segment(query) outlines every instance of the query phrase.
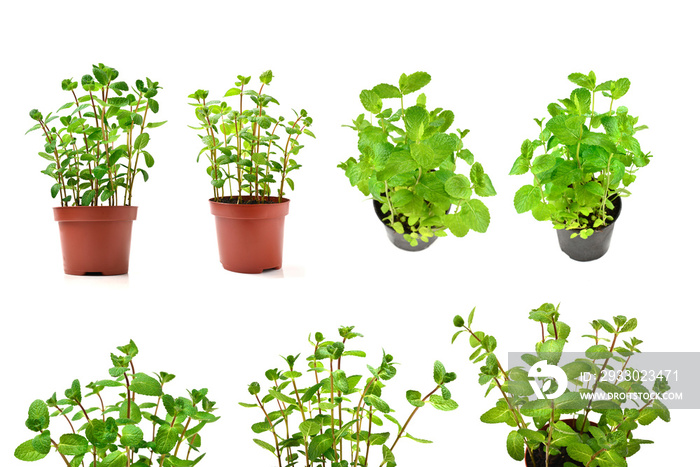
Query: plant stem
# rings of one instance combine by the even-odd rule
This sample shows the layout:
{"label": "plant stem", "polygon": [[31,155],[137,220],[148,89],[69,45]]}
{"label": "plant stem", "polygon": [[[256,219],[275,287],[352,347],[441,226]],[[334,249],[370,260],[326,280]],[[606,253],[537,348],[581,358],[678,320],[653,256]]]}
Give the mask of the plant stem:
{"label": "plant stem", "polygon": [[601,448],[600,450],[595,453],[587,463],[585,467],[589,467],[593,461],[597,457],[601,454],[607,450],[605,448]]}
{"label": "plant stem", "polygon": [[90,421],[90,419],[87,412],[84,408],[81,403],[76,401],[76,402],[82,411],[85,417],[88,422]]}
{"label": "plant stem", "polygon": [[[296,383],[293,376],[291,379],[298,405],[302,417],[302,421],[306,421],[304,410],[305,410],[304,406],[301,401]],[[306,439],[304,439],[304,444],[306,459],[306,463],[307,467],[309,467],[308,448],[308,443]],[[293,367],[290,364],[290,372],[293,371]]]}
{"label": "plant stem", "polygon": [[[109,159],[109,147],[107,142],[108,138],[108,134],[105,127],[105,112],[104,105],[102,108],[100,120],[97,119],[97,112],[94,101],[94,97],[91,91],[89,92],[96,121],[101,130],[104,143],[104,150],[106,165],[108,170],[107,171],[109,177],[110,189],[113,193],[112,197],[110,197],[110,205],[113,205],[113,200],[116,194],[116,189],[114,186],[112,170]],[[106,96],[103,91],[103,101],[106,102]],[[97,144],[98,152],[99,157],[99,144]]]}
{"label": "plant stem", "polygon": [[599,210],[601,218],[603,221],[603,225],[607,225],[606,206],[606,202],[609,196],[608,193],[610,182],[610,166],[612,159],[613,155],[611,153],[608,159],[608,164],[605,172],[602,174],[605,178],[605,187],[604,194]]}
{"label": "plant stem", "polygon": [[[510,411],[516,423],[519,428],[524,428],[525,424],[520,415],[519,417],[519,412],[515,410],[510,399],[502,388],[502,387],[496,376],[493,379],[508,405]],[[509,378],[502,366],[499,359],[496,356],[497,367],[498,365],[499,370],[503,376],[505,381],[509,381]],[[470,334],[472,336],[481,344],[482,341],[466,326],[463,326]]]}
{"label": "plant stem", "polygon": [[[90,182],[91,186],[95,192],[95,195],[91,204],[96,207],[99,193],[99,186],[98,182],[94,177],[92,171],[92,162],[88,160],[88,169],[91,176]],[[89,145],[87,140],[87,136],[83,132],[83,138],[85,146],[86,155],[90,154]],[[73,96],[76,104],[76,108],[79,108],[80,106],[77,96],[74,90],[71,90]],[[82,120],[82,112],[78,109],[78,115]],[[76,204],[77,202],[80,200],[76,200]]]}
{"label": "plant stem", "polygon": [[[586,424],[591,408],[594,399],[592,396],[585,411],[584,419],[580,433],[582,434]],[[594,384],[591,390],[591,394],[595,394],[599,383],[602,376],[602,370],[598,375]],[[621,328],[618,326],[611,344],[610,352],[613,352],[618,334]],[[608,357],[604,362],[601,368],[603,370],[607,367],[610,357]]]}
{"label": "plant stem", "polygon": [[[67,204],[64,200],[66,197],[66,187],[61,172],[60,174],[61,167],[60,160],[57,149],[54,144],[54,155],[56,159],[56,170],[58,178],[58,182],[60,183],[61,187],[59,191],[62,197],[61,200],[61,206],[66,206]],[[57,140],[51,138],[49,129],[48,128],[43,120],[39,120],[39,121],[49,143],[53,143]]]}
{"label": "plant stem", "polygon": [[102,410],[102,418],[103,422],[105,421],[105,417],[104,412],[105,414],[105,409],[104,402],[99,392],[95,394],[99,397],[97,398],[99,398]]}
{"label": "plant stem", "polygon": [[333,364],[333,358],[329,358],[330,372],[330,393],[331,401],[331,427],[332,447],[333,451],[337,454],[336,448],[335,429],[335,421],[334,416],[335,410],[333,406],[334,401],[335,397],[334,390]]}
{"label": "plant stem", "polygon": [[[353,467],[357,467],[358,459],[359,461],[360,445],[360,437],[363,418],[360,412],[357,412],[357,417],[358,417],[356,425],[356,430],[357,436],[355,446],[356,444],[355,453],[355,458],[353,463]],[[364,410],[364,405],[361,406],[361,410]],[[358,411],[360,410],[360,407],[358,407]],[[352,453],[351,458],[352,460]]]}
{"label": "plant stem", "polygon": [[[49,438],[51,443],[54,447],[55,448],[57,453],[60,455],[64,462],[68,467],[71,467],[71,465],[69,461],[67,459],[58,449],[58,445],[53,439]],[[43,429],[41,432],[43,433]]]}
{"label": "plant stem", "polygon": [[369,422],[367,440],[366,446],[365,465],[366,467],[368,464],[368,458],[371,445],[370,441],[372,428],[373,412],[373,407],[370,406],[369,411],[369,417],[368,415]]}
{"label": "plant stem", "polygon": [[545,341],[545,336],[544,323],[542,322],[540,322],[541,326],[542,342],[543,344]]}
{"label": "plant stem", "polygon": [[[289,422],[288,418],[286,414],[287,405],[278,399],[277,398],[277,403],[283,418],[285,424],[286,434],[286,439],[290,439],[289,426]],[[278,382],[275,378],[274,384],[275,382],[275,389],[280,391]],[[288,458],[291,458],[291,447],[287,447]]]}
{"label": "plant stem", "polygon": [[[132,166],[133,144],[133,129],[134,123],[133,118],[128,132],[127,133],[127,154],[128,162],[126,178],[126,183],[127,187],[131,184],[130,181],[133,177],[132,176]],[[137,112],[142,98],[142,93],[139,93],[139,97],[137,102],[135,111],[130,107],[130,112]],[[129,200],[129,190],[127,189],[124,194],[124,205],[127,205],[127,201]]]}
{"label": "plant stem", "polygon": [[[238,187],[238,203],[240,204],[242,200],[242,183],[243,183],[241,166],[240,164],[242,156],[242,145],[241,136],[238,127],[237,118],[234,118],[234,123],[236,131],[237,141],[237,152],[238,158],[237,165]],[[239,114],[242,118],[243,114],[243,93],[244,85],[242,80],[241,83],[241,89],[239,101]]]}
{"label": "plant stem", "polygon": [[364,408],[364,398],[372,384],[377,381],[377,377],[373,375],[373,378],[369,381],[365,387],[358,403],[358,405],[355,411],[358,417],[357,430],[357,439],[356,448],[357,448],[355,460],[355,464],[356,466],[359,459],[360,445],[359,447],[360,439],[360,431],[362,419],[361,412]]}
{"label": "plant stem", "polygon": [[130,387],[130,383],[127,375],[124,372],[125,382],[126,380],[127,400],[127,418],[131,419],[130,418],[131,414],[131,393],[129,387]]}
{"label": "plant stem", "polygon": [[551,414],[548,433],[548,437],[546,446],[545,467],[549,467],[550,450],[551,448],[552,434],[554,430],[554,403],[552,400],[551,405]]}
{"label": "plant stem", "polygon": [[[292,136],[293,135],[289,134],[285,147],[284,152],[284,158],[282,172],[282,176],[280,184],[280,187],[278,191],[278,202],[282,201],[284,183],[286,178],[288,164],[290,155],[288,151],[289,145]],[[299,116],[292,126],[292,128],[296,128],[298,123],[303,117]]]}
{"label": "plant stem", "polygon": [[[136,175],[137,165],[138,165],[139,157],[141,150],[137,150],[136,158],[134,164],[133,170],[131,176],[131,181],[128,185],[128,190],[129,196],[128,201],[128,205],[131,205],[132,196],[133,192],[133,186]],[[139,135],[140,137],[143,133],[145,126],[147,114],[150,107],[149,106],[148,101],[142,118],[142,123]],[[138,104],[137,109],[138,111]],[[127,180],[128,182],[128,175]]]}
{"label": "plant stem", "polygon": [[[162,397],[163,396],[159,396],[157,402],[156,407],[154,413],[154,417],[158,415],[157,414],[160,404]],[[156,433],[156,423],[157,422],[153,421],[152,437],[152,441],[155,441]],[[151,450],[150,461],[149,465],[152,465],[152,459],[154,452],[152,448]],[[164,383],[161,383],[161,392],[164,385]]]}
{"label": "plant stem", "polygon": [[181,436],[175,448],[174,454],[172,455],[176,457],[179,450],[181,444],[185,438],[185,434],[186,434],[188,427],[191,421],[191,417],[188,417]]}
{"label": "plant stem", "polygon": [[279,467],[282,467],[282,464],[280,451],[276,433],[273,425],[271,420],[267,412],[264,408],[256,393],[255,395],[256,401],[263,412],[271,428],[273,435],[276,449],[277,453],[278,463]]}
{"label": "plant stem", "polygon": [[[218,166],[216,162],[216,140],[214,131],[211,122],[207,113],[204,113],[206,119],[207,125],[207,134],[211,139],[210,155],[210,160],[212,164],[212,177],[215,181],[218,180]],[[218,187],[214,186],[215,197],[215,201],[219,201],[220,199],[218,191]],[[207,105],[204,99],[203,100],[203,105]]]}
{"label": "plant stem", "polygon": [[76,433],[73,425],[71,421],[60,407],[56,406],[56,408],[59,412],[66,420],[70,426],[71,429],[74,435]]}
{"label": "plant stem", "polygon": [[[403,425],[394,442],[390,449],[393,452],[394,447],[396,446],[402,435],[405,432],[406,428],[412,419],[413,417],[420,407],[415,407],[411,414]],[[426,402],[430,397],[432,395],[440,388],[440,384],[422,399],[422,402]]]}

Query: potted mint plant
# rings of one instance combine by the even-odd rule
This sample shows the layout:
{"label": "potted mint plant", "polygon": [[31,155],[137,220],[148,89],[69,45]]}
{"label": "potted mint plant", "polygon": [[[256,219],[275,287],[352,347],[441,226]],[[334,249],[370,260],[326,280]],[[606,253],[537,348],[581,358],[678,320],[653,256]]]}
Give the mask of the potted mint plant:
{"label": "potted mint plant", "polygon": [[[274,76],[269,70],[260,75],[260,89],[245,89],[252,78],[239,75],[235,87],[226,92],[224,97],[237,97],[237,102],[232,106],[221,100],[207,100],[208,90],[199,90],[190,95],[200,127],[190,127],[198,131],[203,146],[196,160],[204,154],[208,162],[207,173],[211,180],[213,196],[210,200],[211,213],[215,216],[220,259],[224,269],[244,273],[261,273],[264,269],[281,269],[285,217],[289,211],[289,199],[284,197],[286,188],[293,190],[296,184],[288,175],[302,166],[295,160],[303,146],[298,139],[303,134],[315,138],[309,128],[313,121],[306,111],[294,112],[294,118],[274,117],[267,112],[270,104],[279,104],[275,98],[263,92]],[[244,109],[244,96],[249,97],[253,105]]]}
{"label": "potted mint plant", "polygon": [[[410,75],[402,74],[398,86],[382,83],[360,92],[360,101],[370,116],[360,114],[350,127],[358,133],[359,158],[352,157],[337,166],[344,171],[352,186],[356,187],[366,196],[372,196],[376,214],[384,224],[390,240],[396,247],[409,251],[425,250],[438,237],[447,236],[447,231],[458,237],[464,237],[470,230],[485,233],[490,223],[489,209],[478,197],[494,196],[496,192],[489,177],[470,151],[464,147],[462,140],[470,130],[449,131],[455,119],[453,111],[437,108],[429,111],[425,94],[418,95],[415,105],[405,107],[404,97],[421,89],[431,81],[430,74],[423,72],[417,72]],[[398,99],[396,111],[383,106],[386,99]],[[463,163],[470,167],[468,176],[458,172],[458,165]]]}
{"label": "potted mint plant", "polygon": [[634,357],[640,353],[639,346],[643,341],[633,337],[626,341],[621,340],[637,327],[637,319],[615,316],[611,322],[601,319],[591,321],[593,333],[582,336],[594,342],[583,354],[564,364],[564,348],[571,335],[571,328],[559,320],[559,307],[548,303],[530,312],[529,319],[537,323],[538,340],[533,353],[518,356],[531,370],[515,365],[507,369],[495,353],[497,341],[494,336],[473,329],[474,309],[466,321],[459,315],[454,318],[454,325],[461,329],[454,334],[452,342],[462,333],[468,334],[470,345],[474,350],[468,359],[480,365],[478,384],[487,387],[486,396],[495,389],[499,397],[494,407],[481,415],[481,421],[489,424],[504,423],[511,427],[506,443],[509,456],[518,461],[525,461],[528,467],[607,467],[627,467],[627,460],[652,441],[637,438],[636,431],[641,425],[648,425],[658,419],[670,421],[669,409],[659,399],[670,389],[666,375],[658,371],[648,373],[633,369]]}
{"label": "potted mint plant", "polygon": [[[382,396],[382,390],[397,373],[396,363],[391,355],[384,353],[378,367],[367,365],[368,375],[358,374],[352,364],[353,358],[365,358],[365,351],[346,348],[348,341],[363,336],[354,331],[354,327],[340,327],[338,340],[327,340],[320,332],[308,337],[312,352],[302,365],[298,365],[299,354],[283,357],[285,367],[269,369],[264,373],[268,384],[266,389],[256,382],[249,384],[250,401],[239,403],[245,407],[256,409],[260,416],[251,428],[254,433],[268,436],[268,440],[253,438],[255,443],[273,455],[279,467],[295,464],[316,467],[323,465],[344,466],[396,466],[399,461],[395,450],[400,439],[408,438],[421,443],[431,442],[413,436],[406,430],[421,406],[430,405],[441,411],[451,411],[458,407],[446,385],[456,379],[456,374],[448,372],[438,360],[434,364],[430,392],[424,394],[412,389],[406,392],[407,403],[414,408],[405,421],[401,422],[391,415],[393,411],[389,403]],[[394,437],[388,428],[396,424],[396,433]]]}
{"label": "potted mint plant", "polygon": [[98,380],[83,386],[76,378],[60,399],[55,393],[47,400],[38,399],[31,403],[25,425],[36,435],[15,448],[14,457],[24,461],[37,461],[53,453],[68,467],[85,465],[106,467],[195,466],[205,455],[200,453],[202,428],[220,419],[213,414],[216,403],[208,399],[208,389],[190,390],[187,396],[176,397],[164,392],[164,385],[173,380],[175,375],[165,372],[154,373],[155,377],[137,371],[134,361],[139,349],[131,340],[127,345],[118,347],[119,355],[112,354],[108,379]]}
{"label": "potted mint plant", "polygon": [[[549,119],[534,119],[539,128],[539,136],[533,140],[526,139],[521,146],[521,155],[515,159],[510,175],[531,174],[533,182],[520,188],[515,195],[514,203],[517,213],[531,211],[536,220],[551,221],[557,231],[560,247],[571,258],[578,261],[590,261],[602,257],[608,250],[615,221],[621,213],[621,198],[629,195],[628,186],[635,181],[638,169],[649,164],[651,155],[643,151],[634,134],[648,127],[638,124],[638,117],[633,117],[625,106],[616,106],[616,102],[626,94],[631,86],[628,78],[622,78],[597,84],[595,74],[592,70],[589,74],[575,73],[568,76],[569,80],[578,86],[568,97],[548,106]],[[597,93],[609,99],[602,113],[595,111]],[[539,147],[541,154],[535,157]]]}
{"label": "potted mint plant", "polygon": [[128,273],[132,223],[136,219],[137,207],[131,205],[135,181],[141,176],[147,182],[149,175],[142,166],[153,167],[154,159],[146,149],[151,136],[147,130],[161,125],[166,122],[146,123],[149,116],[159,112],[159,104],[154,98],[160,89],[158,82],[137,80],[133,86],[118,80],[118,70],[101,64],[92,67],[92,74],[83,75],[79,83],[70,79],[62,80],[62,89],[70,94],[70,101],[56,111],[45,116],[35,108],[29,116],[38,123],[26,132],[41,130],[44,145],[39,155],[50,162],[42,172],[52,178],[51,196],[60,200],[60,207],[54,208],[54,216],[59,225],[65,273],[75,275],[114,275]]}

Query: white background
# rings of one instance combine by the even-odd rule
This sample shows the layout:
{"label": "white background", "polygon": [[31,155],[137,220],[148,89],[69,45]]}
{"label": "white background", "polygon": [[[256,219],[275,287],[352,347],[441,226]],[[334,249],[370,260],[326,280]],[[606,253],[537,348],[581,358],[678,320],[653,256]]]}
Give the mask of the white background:
{"label": "white background", "polygon": [[[432,361],[439,359],[460,376],[451,389],[461,408],[448,414],[422,408],[412,423],[410,434],[436,441],[428,446],[403,439],[397,448],[398,465],[515,465],[505,451],[506,426],[482,425],[478,417],[496,402],[475,382],[478,369],[469,363],[466,339],[451,345],[452,317],[478,307],[474,326],[498,337],[498,355],[531,349],[540,329],[526,318],[528,311],[544,302],[561,303],[562,320],[574,327],[568,351],[583,350],[589,321],[621,314],[640,319],[636,334],[646,351],[698,351],[696,214],[698,38],[691,2],[433,2],[130,2],[15,2],[3,8],[0,30],[3,104],[0,114],[4,204],[0,242],[3,370],[0,385],[5,417],[0,429],[0,465],[25,465],[12,456],[15,446],[33,436],[23,425],[30,401],[63,391],[76,376],[82,383],[106,377],[110,351],[133,338],[141,349],[136,370],[177,373],[172,390],[207,386],[222,418],[203,432],[206,466],[277,465],[273,457],[252,443],[250,425],[263,418],[236,403],[249,400],[247,384],[283,362],[278,356],[309,352],[306,336],[318,330],[331,337],[339,325],[354,324],[366,337],[356,344],[369,352],[367,363],[376,366],[383,347],[402,364],[385,397],[404,420],[409,410],[404,390],[432,390]],[[135,185],[138,219],[134,225],[130,275],[106,278],[64,276],[49,190],[38,133],[23,134],[32,124],[27,112],[38,107],[45,115],[68,101],[59,84],[66,77],[78,79],[99,61],[118,69],[127,82],[147,76],[161,83],[159,119],[169,123],[151,131],[149,150],[156,159],[149,182]],[[493,216],[488,233],[440,239],[423,253],[405,253],[390,245],[368,202],[348,183],[337,163],[357,154],[355,133],[343,127],[360,113],[359,92],[381,82],[396,83],[401,72],[429,71],[428,106],[454,110],[456,127],[472,129],[465,142],[490,174],[499,196],[485,200]],[[567,74],[595,70],[600,82],[626,76],[633,85],[621,102],[650,129],[638,135],[643,148],[655,156],[641,172],[616,226],[611,251],[599,261],[577,264],[560,252],[551,226],[514,212],[512,196],[530,178],[507,176],[523,139],[537,136],[533,118],[546,117],[546,105],[572,91]],[[314,120],[315,141],[306,139],[286,227],[284,269],[251,277],[224,271],[218,262],[213,221],[206,203],[211,191],[204,164],[195,164],[200,139],[186,125],[196,122],[186,95],[201,87],[221,96],[240,74],[257,76],[268,68],[276,75],[268,90],[285,108],[306,108]],[[657,441],[631,460],[634,466],[689,464],[686,455],[694,445],[697,411],[677,410],[668,426],[662,422],[638,430],[638,436]],[[61,465],[54,453],[41,465]]]}

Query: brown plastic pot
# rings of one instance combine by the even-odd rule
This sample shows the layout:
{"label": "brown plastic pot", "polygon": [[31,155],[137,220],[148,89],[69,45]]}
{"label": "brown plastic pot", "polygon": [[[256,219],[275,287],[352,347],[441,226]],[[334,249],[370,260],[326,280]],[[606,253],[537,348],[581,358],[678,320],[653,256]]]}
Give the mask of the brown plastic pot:
{"label": "brown plastic pot", "polygon": [[71,275],[119,275],[128,273],[132,225],[137,215],[137,206],[77,206],[73,207],[54,207],[54,218],[58,223],[61,241],[65,273]]}
{"label": "brown plastic pot", "polygon": [[[259,204],[237,204],[222,202],[217,202],[212,198],[210,202],[211,212],[215,218],[220,260],[224,269],[235,272],[244,273],[261,273],[267,269],[280,269],[282,265],[282,260],[284,233],[284,220],[289,211],[289,200],[283,197],[280,203],[276,202],[276,198],[272,198],[270,203]],[[250,200],[251,196],[242,196],[244,203]]]}

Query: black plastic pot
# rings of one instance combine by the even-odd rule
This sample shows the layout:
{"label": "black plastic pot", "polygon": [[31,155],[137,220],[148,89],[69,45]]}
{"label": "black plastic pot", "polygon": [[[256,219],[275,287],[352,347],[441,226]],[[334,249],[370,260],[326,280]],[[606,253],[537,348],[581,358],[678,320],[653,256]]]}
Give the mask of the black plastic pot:
{"label": "black plastic pot", "polygon": [[596,260],[605,255],[609,248],[614,227],[615,222],[619,216],[621,211],[621,197],[612,198],[613,210],[609,213],[614,219],[606,226],[599,230],[596,230],[592,235],[585,239],[578,236],[574,238],[570,238],[572,233],[580,231],[577,230],[557,230],[558,239],[561,250],[565,253],[572,259],[583,262]]}
{"label": "black plastic pot", "polygon": [[391,227],[386,224],[383,220],[386,216],[381,210],[381,203],[373,199],[373,205],[375,213],[383,224],[386,230],[387,236],[393,245],[403,250],[412,252],[425,250],[437,240],[436,236],[430,237],[426,243],[419,239],[417,246],[411,246],[409,242],[405,240],[404,235],[398,233]]}

